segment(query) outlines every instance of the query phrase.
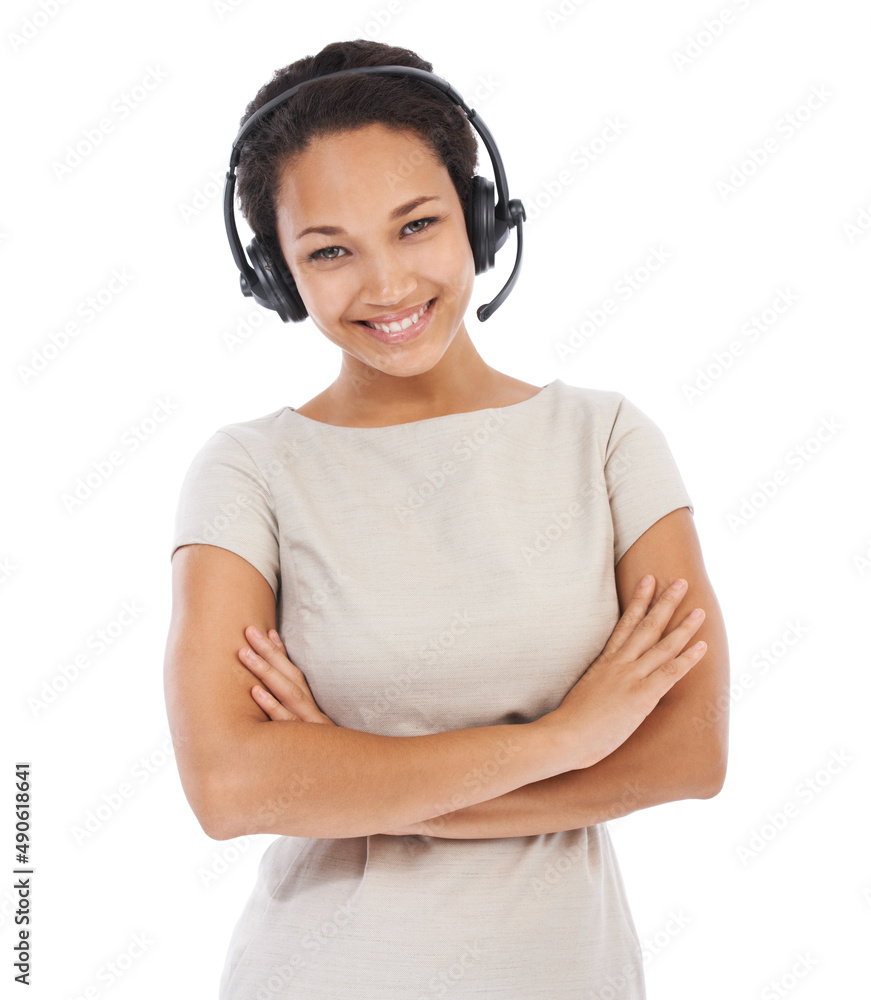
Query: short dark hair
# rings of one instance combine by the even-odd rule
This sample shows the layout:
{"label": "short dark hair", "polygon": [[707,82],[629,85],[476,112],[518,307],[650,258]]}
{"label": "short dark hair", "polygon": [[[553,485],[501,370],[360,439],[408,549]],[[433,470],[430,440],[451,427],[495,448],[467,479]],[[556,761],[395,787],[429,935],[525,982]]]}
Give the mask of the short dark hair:
{"label": "short dark hair", "polygon": [[[306,87],[261,120],[243,142],[237,172],[237,189],[241,210],[252,231],[263,240],[283,270],[286,266],[278,243],[275,201],[282,171],[317,138],[378,123],[397,130],[416,132],[446,167],[464,212],[478,159],[477,141],[464,112],[429,85],[412,78],[374,74],[365,76],[337,78]],[[404,65],[432,72],[432,65],[410,50],[363,39],[328,44],[316,56],[307,56],[277,71],[247,106],[240,128],[257,110],[286,89],[310,79],[339,70],[378,65]]]}

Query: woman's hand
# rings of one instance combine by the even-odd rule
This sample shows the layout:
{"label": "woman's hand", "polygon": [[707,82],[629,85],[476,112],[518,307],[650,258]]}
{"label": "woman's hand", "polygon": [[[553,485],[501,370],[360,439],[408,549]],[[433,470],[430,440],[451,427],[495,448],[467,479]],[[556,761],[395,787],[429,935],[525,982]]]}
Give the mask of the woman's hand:
{"label": "woman's hand", "polygon": [[[290,661],[277,631],[271,629],[267,636],[256,636],[254,627],[247,627],[244,632],[252,647],[239,650],[240,661],[262,682],[252,688],[251,693],[256,703],[269,717],[271,721],[299,721],[335,725],[330,718],[319,710],[309,689],[302,671]],[[396,836],[426,833],[425,822],[419,822],[383,833]]]}
{"label": "woman's hand", "polygon": [[274,721],[298,721],[334,725],[331,719],[319,710],[305,680],[303,672],[290,661],[277,631],[271,629],[266,637],[261,635],[252,625],[244,630],[250,646],[239,650],[239,657],[244,666],[256,676],[261,683],[252,687],[251,694],[258,706]]}
{"label": "woman's hand", "polygon": [[652,576],[647,583],[640,582],[631,600],[599,657],[592,663],[556,709],[539,720],[566,737],[571,760],[566,769],[589,767],[610,754],[634,732],[662,698],[704,655],[707,644],[699,643],[677,655],[705,620],[702,608],[690,613],[666,638],[660,639],[685,593],[686,581],[680,579],[666,589],[648,613],[648,609],[655,590],[655,580]]}

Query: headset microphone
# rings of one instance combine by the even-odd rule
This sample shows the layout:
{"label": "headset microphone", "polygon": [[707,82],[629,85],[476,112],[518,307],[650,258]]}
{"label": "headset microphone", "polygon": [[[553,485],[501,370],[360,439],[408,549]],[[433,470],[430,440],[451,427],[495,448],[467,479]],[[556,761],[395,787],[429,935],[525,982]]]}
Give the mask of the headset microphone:
{"label": "headset microphone", "polygon": [[224,220],[232,254],[240,273],[240,285],[243,293],[265,308],[275,310],[284,322],[304,320],[308,314],[295,282],[283,262],[273,261],[273,252],[258,235],[247,247],[247,260],[235,223],[233,206],[237,167],[245,137],[262,118],[305,86],[316,81],[354,74],[380,74],[409,77],[423,81],[441,92],[454,104],[459,106],[482,138],[494,167],[496,202],[493,182],[477,175],[473,176],[465,215],[468,235],[474,258],[476,275],[485,272],[494,265],[496,252],[506,243],[509,229],[517,228],[517,252],[514,267],[505,285],[492,301],[479,307],[476,314],[480,321],[486,321],[505,300],[513,288],[519,275],[523,247],[522,223],[527,217],[520,199],[509,199],[507,182],[502,161],[492,136],[481,118],[446,81],[431,73],[412,67],[390,65],[361,67],[339,71],[310,79],[281,93],[255,112],[243,125],[234,141],[224,188]]}

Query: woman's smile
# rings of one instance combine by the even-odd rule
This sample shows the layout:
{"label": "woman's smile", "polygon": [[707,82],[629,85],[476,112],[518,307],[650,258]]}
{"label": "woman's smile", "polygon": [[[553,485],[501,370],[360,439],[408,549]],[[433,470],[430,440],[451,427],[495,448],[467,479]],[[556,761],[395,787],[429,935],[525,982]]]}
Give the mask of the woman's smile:
{"label": "woman's smile", "polygon": [[371,336],[383,343],[392,344],[399,344],[407,342],[419,336],[428,326],[433,312],[436,299],[431,299],[422,306],[416,306],[411,309],[370,320],[356,321]]}

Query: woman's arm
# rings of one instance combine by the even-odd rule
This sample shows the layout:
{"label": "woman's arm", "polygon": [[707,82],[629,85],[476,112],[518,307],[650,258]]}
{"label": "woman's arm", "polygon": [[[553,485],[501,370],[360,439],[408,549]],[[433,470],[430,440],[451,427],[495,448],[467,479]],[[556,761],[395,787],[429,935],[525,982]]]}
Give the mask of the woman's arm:
{"label": "woman's arm", "polygon": [[[464,808],[571,769],[588,767],[607,756],[636,730],[667,691],[704,656],[704,644],[680,652],[702,622],[687,616],[668,637],[661,639],[682,593],[670,588],[650,607],[654,587],[639,585],[604,649],[555,710],[528,724],[477,727],[416,737],[388,737],[335,726],[300,694],[305,678],[277,644],[250,641],[266,659],[247,670],[235,656],[244,622],[268,632],[274,621],[273,593],[259,572],[239,556],[215,546],[196,544],[179,548],[173,561],[173,614],[167,648],[165,683],[168,714],[184,791],[205,832],[220,840],[252,832],[311,837],[352,837],[381,832]],[[300,722],[270,713],[266,702],[255,703],[251,681],[282,687],[276,692]],[[266,667],[275,667],[275,680]]]}
{"label": "woman's arm", "polygon": [[[705,658],[662,697],[644,721],[609,754],[588,767],[567,771],[448,813],[412,824],[384,827],[381,834],[423,834],[448,838],[487,838],[536,835],[594,824],[663,802],[690,797],[711,797],[723,786],[728,718],[721,707],[728,695],[728,660],[725,629],[717,601],[704,568],[690,513],[684,507],[659,520],[630,548],[617,567],[617,585],[621,614],[627,613],[643,570],[657,571],[656,596],[647,599],[655,607],[675,575],[688,581],[683,596],[671,600],[669,614],[650,643],[677,632],[686,613],[694,607],[711,609],[692,636],[682,632],[671,641],[676,643],[674,656],[703,636],[708,643]],[[303,717],[316,720],[318,714],[300,673],[300,682],[311,704],[294,701],[294,694],[279,695]],[[271,680],[268,664],[264,660],[253,670],[264,683],[279,693],[285,681],[279,669]],[[267,694],[259,702],[274,720],[296,717]],[[586,696],[596,699],[596,687],[586,689]],[[288,668],[284,656],[275,661],[283,670]],[[597,702],[597,711],[604,714],[603,703]]]}
{"label": "woman's arm", "polygon": [[[629,738],[610,755],[591,767],[569,771],[522,787],[499,797],[406,827],[383,831],[392,834],[416,834],[452,839],[495,838],[529,836],[578,828],[618,818],[640,809],[680,799],[713,797],[723,786],[712,770],[708,785],[703,782],[704,775],[687,765],[691,757],[702,752],[692,749],[693,731],[686,726],[698,720],[707,727],[704,708],[699,715],[687,716],[688,706],[673,710],[661,703]],[[705,660],[713,651],[710,644]]]}
{"label": "woman's arm", "polygon": [[628,604],[638,580],[647,571],[657,579],[657,597],[676,576],[687,580],[688,588],[665,633],[670,634],[687,611],[700,606],[706,610],[705,621],[691,640],[705,640],[709,649],[700,663],[666,693],[654,710],[624,743],[597,764],[526,785],[502,796],[410,826],[384,831],[395,834],[415,833],[447,838],[492,838],[535,835],[583,827],[616,818],[646,807],[685,798],[708,798],[718,793],[725,780],[728,738],[729,664],[726,630],[721,611],[706,572],[691,513],[684,506],[660,519],[632,545],[617,565],[616,578],[621,615]]}
{"label": "woman's arm", "polygon": [[263,576],[242,557],[214,545],[194,544],[179,547],[173,559],[173,609],[165,660],[166,704],[180,775],[187,799],[206,833],[218,840],[254,833],[273,833],[305,837],[352,837],[375,833],[390,826],[411,823],[492,797],[566,769],[566,749],[554,728],[540,723],[492,726],[413,737],[388,737],[330,725],[271,720],[250,697],[253,678],[236,656],[245,625],[255,624],[263,633],[274,626],[274,594]]}

